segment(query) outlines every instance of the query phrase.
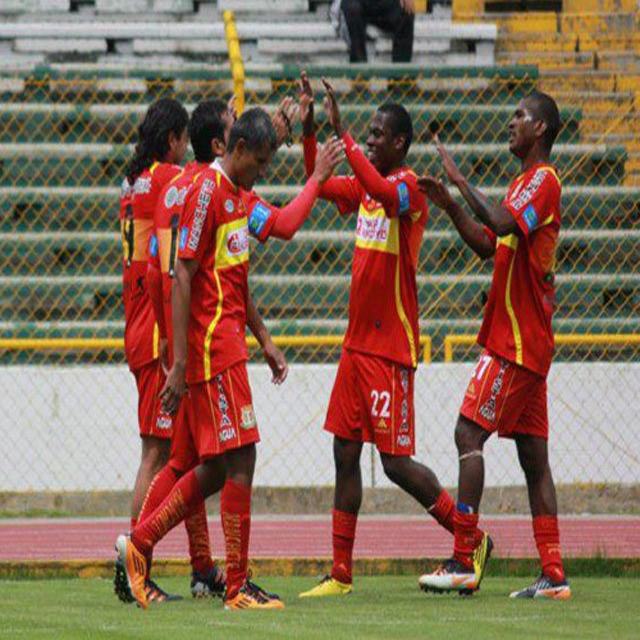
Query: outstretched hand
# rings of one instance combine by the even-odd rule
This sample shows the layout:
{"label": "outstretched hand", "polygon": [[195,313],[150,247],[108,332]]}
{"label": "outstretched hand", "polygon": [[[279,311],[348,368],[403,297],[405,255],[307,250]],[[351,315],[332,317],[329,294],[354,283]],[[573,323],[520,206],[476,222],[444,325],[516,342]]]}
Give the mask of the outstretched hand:
{"label": "outstretched hand", "polygon": [[304,136],[311,136],[314,132],[314,99],[312,87],[305,71],[303,70],[300,77],[300,87],[299,112]]}
{"label": "outstretched hand", "polygon": [[263,349],[264,357],[272,372],[272,384],[279,385],[283,383],[287,377],[288,373],[288,365],[284,355],[280,349],[270,340],[265,345]]}
{"label": "outstretched hand", "polygon": [[344,150],[345,146],[342,140],[334,137],[324,144],[319,146],[318,149],[313,176],[320,184],[324,183],[333,173],[336,167],[344,157]]}
{"label": "outstretched hand", "polygon": [[272,118],[273,125],[276,132],[277,144],[279,147],[285,140],[288,144],[292,143],[292,121],[295,116],[295,112],[297,108],[295,101],[292,97],[286,96],[281,102]]}
{"label": "outstretched hand", "polygon": [[449,153],[442,144],[437,134],[434,137],[435,146],[440,157],[446,174],[451,183],[458,185],[464,181],[464,177],[460,171],[457,165]]}
{"label": "outstretched hand", "polygon": [[342,131],[339,108],[333,87],[325,78],[322,78],[322,82],[325,88],[326,94],[324,102],[324,106],[330,125],[333,129],[338,137],[342,137]]}
{"label": "outstretched hand", "polygon": [[454,202],[454,200],[449,191],[442,181],[428,175],[417,178],[417,181],[420,191],[424,193],[430,201],[438,207],[446,211],[449,206]]}

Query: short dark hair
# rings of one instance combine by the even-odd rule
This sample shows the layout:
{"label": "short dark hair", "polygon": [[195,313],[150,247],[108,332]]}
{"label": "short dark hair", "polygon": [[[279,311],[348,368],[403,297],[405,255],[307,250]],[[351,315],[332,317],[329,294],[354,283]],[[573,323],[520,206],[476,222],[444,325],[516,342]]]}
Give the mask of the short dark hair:
{"label": "short dark hair", "polygon": [[269,115],[262,108],[253,108],[244,112],[232,127],[227,145],[227,152],[233,152],[239,140],[244,139],[249,150],[255,150],[267,145],[274,151],[277,147],[276,133]]}
{"label": "short dark hair", "polygon": [[560,130],[561,122],[559,111],[555,100],[547,94],[539,91],[534,91],[525,99],[530,108],[535,119],[544,121],[547,126],[543,140],[547,152],[550,152]]}
{"label": "short dark hair", "polygon": [[401,135],[405,136],[404,154],[407,154],[411,145],[413,137],[413,129],[411,117],[407,110],[400,104],[391,102],[387,102],[378,108],[378,112],[383,113],[389,116],[388,120],[394,137]]}
{"label": "short dark hair", "polygon": [[211,143],[213,139],[218,139],[224,142],[224,123],[222,118],[227,110],[227,106],[222,100],[216,99],[200,102],[194,110],[189,121],[189,135],[196,162],[209,163],[214,160],[213,153],[211,149]]}

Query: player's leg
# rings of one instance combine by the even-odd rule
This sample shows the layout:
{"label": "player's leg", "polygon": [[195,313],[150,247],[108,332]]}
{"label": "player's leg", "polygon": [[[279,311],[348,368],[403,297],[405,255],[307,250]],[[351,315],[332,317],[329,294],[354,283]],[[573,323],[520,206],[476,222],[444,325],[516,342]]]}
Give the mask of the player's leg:
{"label": "player's leg", "polygon": [[404,11],[397,0],[367,0],[367,19],[384,31],[392,33],[392,62],[411,62],[414,37],[414,24],[415,18],[413,14]]}
{"label": "player's leg", "polygon": [[167,463],[170,449],[170,441],[166,439],[162,439],[152,436],[142,436],[141,441],[141,458],[134,486],[131,508],[131,524],[133,529],[136,524],[147,493],[152,482],[155,477]]}
{"label": "player's leg", "polygon": [[366,28],[365,15],[363,5],[363,0],[342,0],[341,9],[346,22],[350,40],[350,62],[367,62],[366,41]]}
{"label": "player's leg", "polygon": [[363,435],[360,423],[362,410],[355,365],[356,356],[348,350],[343,350],[329,404],[324,429],[334,435],[333,446],[335,470],[334,506],[332,516],[333,563],[331,573],[312,589],[301,593],[299,597],[315,597],[335,595],[346,595],[352,591],[352,559],[358,513],[362,499],[362,482],[360,466],[360,459],[363,441]]}
{"label": "player's leg", "polygon": [[534,536],[541,560],[542,570],[540,577],[529,587],[512,593],[511,597],[526,598],[537,598],[542,597],[565,600],[571,597],[571,589],[566,579],[561,556],[557,511],[556,491],[549,463],[547,442],[548,430],[548,423],[546,407],[546,385],[541,383],[531,395],[530,403],[522,418],[515,437],[520,464],[525,474],[532,517]]}

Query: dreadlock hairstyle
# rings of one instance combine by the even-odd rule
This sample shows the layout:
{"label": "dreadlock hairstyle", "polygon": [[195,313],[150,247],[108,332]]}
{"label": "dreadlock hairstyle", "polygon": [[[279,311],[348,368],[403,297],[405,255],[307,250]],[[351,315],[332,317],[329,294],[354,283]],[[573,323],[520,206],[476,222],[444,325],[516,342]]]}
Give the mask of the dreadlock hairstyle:
{"label": "dreadlock hairstyle", "polygon": [[169,134],[172,133],[176,136],[181,136],[187,126],[189,120],[187,111],[177,100],[170,98],[162,98],[151,104],[146,113],[143,121],[138,128],[138,138],[133,157],[130,161],[127,173],[127,180],[132,186],[139,175],[155,161],[161,161],[169,150]]}

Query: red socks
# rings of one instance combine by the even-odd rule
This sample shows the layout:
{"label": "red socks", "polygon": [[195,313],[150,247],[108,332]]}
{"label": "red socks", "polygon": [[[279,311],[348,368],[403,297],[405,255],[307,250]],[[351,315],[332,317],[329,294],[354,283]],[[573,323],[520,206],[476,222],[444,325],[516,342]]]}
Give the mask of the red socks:
{"label": "red socks", "polygon": [[560,582],[564,580],[565,576],[561,557],[558,524],[557,516],[547,515],[533,517],[533,526],[534,536],[541,561],[543,573],[555,582]]}
{"label": "red socks", "polygon": [[357,514],[353,514],[335,509],[332,512],[333,565],[331,573],[331,577],[342,583],[348,584],[352,584],[352,557],[357,519]]}
{"label": "red socks", "polygon": [[178,479],[174,471],[169,465],[165,465],[156,475],[153,479],[145,497],[138,519],[140,523],[144,522],[162,502],[168,495]]}
{"label": "red socks", "polygon": [[479,514],[466,512],[470,509],[458,502],[458,508],[455,509],[454,516],[454,558],[464,566],[468,568],[473,568],[473,553],[478,543],[478,534],[482,535],[478,529]]}
{"label": "red socks", "polygon": [[185,520],[185,526],[188,534],[190,558],[193,570],[206,575],[213,567],[213,561],[211,557],[210,541],[205,504],[203,500],[189,515]]}
{"label": "red socks", "polygon": [[175,485],[169,494],[162,502],[148,517],[135,528],[131,535],[131,540],[138,550],[147,556],[158,542],[204,499],[202,495],[195,472],[191,471],[183,476]]}
{"label": "red socks", "polygon": [[222,524],[225,541],[226,551],[227,599],[233,598],[244,584],[247,575],[248,557],[251,517],[251,487],[241,485],[231,480],[227,480],[222,490],[220,506]]}
{"label": "red socks", "polygon": [[455,503],[452,497],[444,488],[439,495],[437,501],[427,510],[439,524],[450,532],[454,534],[454,523]]}

